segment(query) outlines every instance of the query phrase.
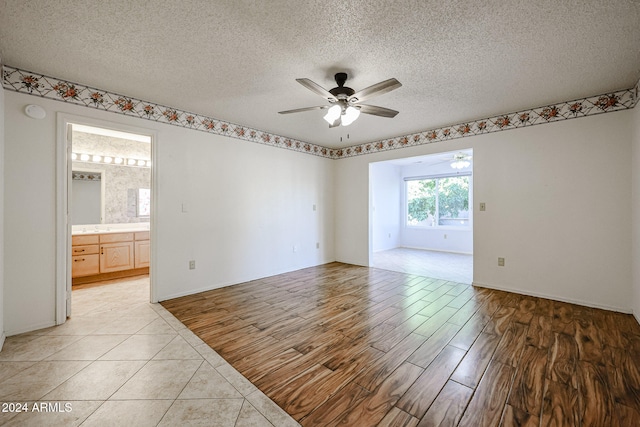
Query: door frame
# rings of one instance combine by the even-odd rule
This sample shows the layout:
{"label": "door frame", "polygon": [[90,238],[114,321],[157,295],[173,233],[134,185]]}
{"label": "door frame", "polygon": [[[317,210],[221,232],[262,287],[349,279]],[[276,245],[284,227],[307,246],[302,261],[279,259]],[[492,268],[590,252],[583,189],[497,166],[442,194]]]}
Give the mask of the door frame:
{"label": "door frame", "polygon": [[158,184],[156,143],[158,134],[155,130],[82,116],[59,112],[57,116],[56,159],[56,280],[55,301],[56,325],[63,324],[71,313],[71,249],[70,192],[72,164],[71,159],[71,134],[70,130],[72,124],[99,127],[119,131],[144,135],[150,137],[151,159],[151,182],[150,251],[150,290],[149,301],[153,303],[157,302],[157,298],[154,283],[156,267],[156,242],[157,192]]}
{"label": "door frame", "polygon": [[[373,263],[373,247],[374,235],[377,231],[377,225],[375,222],[375,206],[374,199],[375,191],[373,179],[373,170],[375,164],[386,163],[392,163],[395,161],[406,159],[414,159],[447,154],[453,154],[457,152],[470,150],[472,156],[475,149],[471,146],[464,146],[456,150],[452,150],[448,149],[434,152],[403,157],[392,158],[368,163],[367,177],[368,181],[368,238],[367,267],[376,267]],[[474,159],[469,172],[470,176],[469,207],[471,230],[472,261],[475,266],[475,255],[474,246],[476,231],[476,225],[474,209],[475,169],[476,163]],[[400,192],[400,205],[399,234],[401,234],[401,228],[406,227],[405,221],[407,213],[406,208],[406,191],[404,178],[399,176],[398,179],[398,185],[402,185]],[[472,267],[472,282],[474,271]],[[439,175],[437,172],[434,176]]]}

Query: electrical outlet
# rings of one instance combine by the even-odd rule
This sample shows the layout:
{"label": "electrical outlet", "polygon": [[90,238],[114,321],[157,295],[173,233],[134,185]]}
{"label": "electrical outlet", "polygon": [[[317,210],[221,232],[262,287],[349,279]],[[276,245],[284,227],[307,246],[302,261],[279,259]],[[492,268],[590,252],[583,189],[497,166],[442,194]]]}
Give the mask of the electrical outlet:
{"label": "electrical outlet", "polygon": [[191,260],[190,262],[189,260],[189,269],[193,270],[194,269],[196,268],[195,264],[195,260]]}
{"label": "electrical outlet", "polygon": [[447,239],[447,234],[444,234],[444,239]]}
{"label": "electrical outlet", "polygon": [[319,249],[320,248],[320,244],[318,241],[316,244],[316,248]]}
{"label": "electrical outlet", "polygon": [[502,266],[501,267],[505,266],[505,258],[501,257],[499,257],[498,260],[498,266]]}
{"label": "electrical outlet", "polygon": [[298,249],[297,245],[294,245],[292,249],[295,254],[298,250]]}

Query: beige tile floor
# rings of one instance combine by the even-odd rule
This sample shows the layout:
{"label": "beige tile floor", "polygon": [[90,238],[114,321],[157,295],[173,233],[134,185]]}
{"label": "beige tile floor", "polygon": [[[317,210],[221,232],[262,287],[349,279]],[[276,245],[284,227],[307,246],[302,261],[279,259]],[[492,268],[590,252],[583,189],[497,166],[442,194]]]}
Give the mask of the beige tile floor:
{"label": "beige tile floor", "polygon": [[462,283],[471,284],[473,280],[473,256],[471,255],[414,249],[406,248],[397,248],[389,250],[376,252],[372,256],[372,266],[378,268],[406,273],[447,280]]}
{"label": "beige tile floor", "polygon": [[[0,424],[10,426],[124,426],[131,427],[154,426],[299,426],[296,422],[160,305],[148,303],[149,279],[145,277],[113,282],[73,291],[73,316],[63,325],[7,338],[0,355]],[[1,412],[12,403],[26,404],[28,412]],[[41,412],[34,411],[42,402],[50,404]]]}

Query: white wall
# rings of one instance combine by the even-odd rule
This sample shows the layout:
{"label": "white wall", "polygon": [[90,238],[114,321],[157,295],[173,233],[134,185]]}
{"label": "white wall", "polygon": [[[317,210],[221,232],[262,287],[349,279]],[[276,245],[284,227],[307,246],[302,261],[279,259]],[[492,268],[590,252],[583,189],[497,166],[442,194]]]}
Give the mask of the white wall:
{"label": "white wall", "polygon": [[636,105],[632,113],[631,123],[632,131],[632,229],[632,280],[633,302],[633,312],[639,323],[640,321],[640,105]]}
{"label": "white wall", "polygon": [[4,188],[5,184],[4,173],[5,122],[5,101],[4,90],[0,89],[0,351],[4,343],[5,335],[4,308]]}
{"label": "white wall", "polygon": [[[171,128],[159,143],[158,151],[159,187],[157,225],[159,232],[159,248],[172,248],[159,253],[158,262],[162,267],[156,282],[161,300],[223,285],[235,283],[329,262],[334,260],[333,223],[333,161],[309,155],[197,132],[190,132],[188,141],[175,142],[185,131]],[[196,260],[197,270],[187,270],[189,260]],[[188,213],[181,212],[181,203],[187,203]]]}
{"label": "white wall", "polygon": [[376,252],[395,248],[399,246],[399,241],[401,226],[401,188],[400,167],[387,163],[373,163],[370,170],[371,178],[372,224],[372,250]]}
{"label": "white wall", "polygon": [[[473,239],[472,226],[464,229],[452,227],[439,227],[435,228],[415,227],[408,227],[402,220],[400,245],[404,247],[458,253],[471,254],[473,251]],[[450,174],[453,170],[450,166],[449,162],[438,165],[412,164],[401,167],[400,179],[404,185],[404,178],[443,174]],[[406,203],[404,189],[402,195],[403,204]],[[471,194],[470,201],[470,206],[472,206],[473,198]],[[471,178],[471,188],[473,188],[473,178]]]}
{"label": "white wall", "polygon": [[31,119],[24,114],[24,106],[31,103],[50,106],[53,102],[5,91],[5,196],[4,203],[5,233],[4,237],[5,265],[4,277],[5,283],[4,303],[5,315],[5,330],[8,335],[54,325],[55,305],[55,151],[56,145],[54,108],[47,108],[47,118],[40,120]]}
{"label": "white wall", "polygon": [[[158,177],[155,224],[156,242],[154,286],[160,300],[327,262],[334,261],[333,161],[328,159],[110,113],[3,90],[5,97],[6,150],[5,229],[5,329],[9,335],[53,325],[55,320],[56,172],[56,113],[61,112],[146,129],[156,133],[155,166]],[[23,113],[24,106],[31,103],[42,105],[48,113],[44,120],[32,120]],[[188,260],[196,260],[196,270],[188,270]],[[181,212],[184,203],[187,213]]]}
{"label": "white wall", "polygon": [[408,227],[404,226],[402,231],[401,247],[456,253],[467,254],[473,254],[473,239],[472,230],[463,230],[452,228],[439,227],[437,228],[428,228]]}
{"label": "white wall", "polygon": [[[367,243],[368,219],[368,162],[461,149],[470,146],[474,149],[474,284],[628,312],[631,308],[631,205],[629,195],[631,191],[631,139],[629,122],[634,111],[623,111],[607,114],[409,148],[338,160],[336,166],[337,187],[336,193],[336,260],[364,265],[369,265],[369,249]],[[479,201],[487,204],[487,212],[476,212]],[[497,267],[497,257],[506,257],[506,267]]]}

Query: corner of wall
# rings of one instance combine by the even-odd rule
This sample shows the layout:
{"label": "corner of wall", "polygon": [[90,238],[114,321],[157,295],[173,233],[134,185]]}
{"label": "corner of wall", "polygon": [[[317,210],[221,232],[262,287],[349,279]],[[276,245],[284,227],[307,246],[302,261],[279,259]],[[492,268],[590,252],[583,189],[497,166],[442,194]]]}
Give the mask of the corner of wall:
{"label": "corner of wall", "polygon": [[[632,193],[631,197],[632,215],[632,246],[631,250],[632,254],[632,260],[637,260],[640,253],[640,225],[637,220],[640,216],[640,102],[638,102],[638,90],[640,86],[640,80],[635,87],[635,93],[636,101],[631,118],[632,169]],[[640,325],[640,262],[636,261],[632,261],[632,309],[634,316]]]}
{"label": "corner of wall", "polygon": [[4,110],[5,106],[4,97],[4,90],[0,85],[0,350],[1,352],[5,340],[4,323],[4,151],[5,141]]}

